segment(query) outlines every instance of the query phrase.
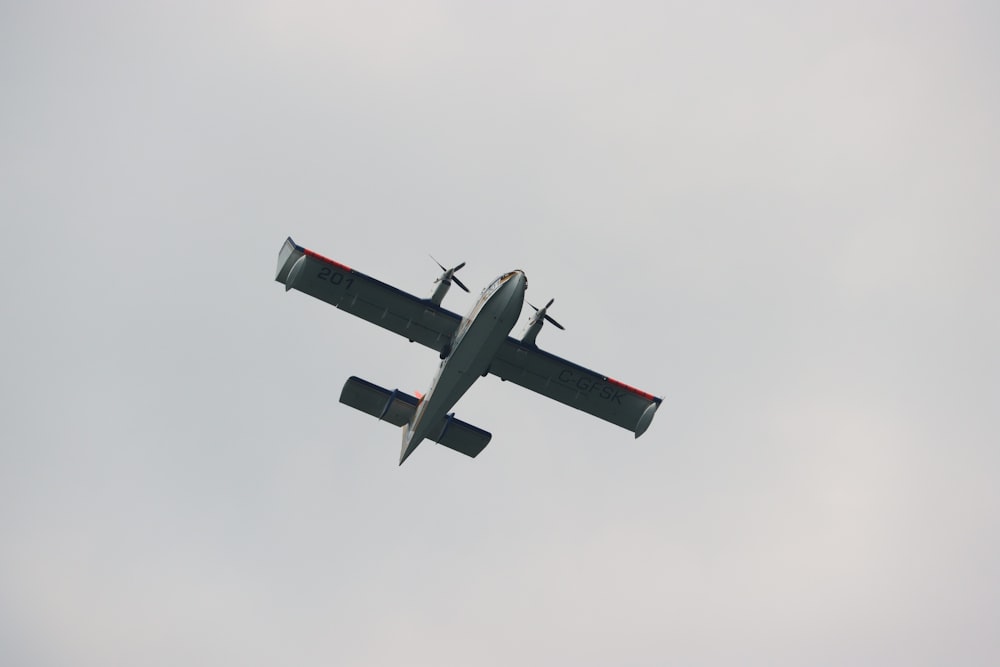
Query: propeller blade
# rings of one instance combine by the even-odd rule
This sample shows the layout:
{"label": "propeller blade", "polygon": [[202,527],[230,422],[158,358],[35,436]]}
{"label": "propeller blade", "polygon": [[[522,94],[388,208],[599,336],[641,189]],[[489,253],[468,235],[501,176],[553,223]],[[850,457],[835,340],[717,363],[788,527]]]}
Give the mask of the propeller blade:
{"label": "propeller blade", "polygon": [[529,302],[528,303],[537,313],[541,313],[544,320],[549,322],[561,330],[565,330],[565,327],[563,326],[546,313],[547,309],[555,302],[553,297],[545,306],[540,309]]}
{"label": "propeller blade", "polygon": [[545,319],[556,327],[561,330],[565,330],[565,327],[560,324],[555,320],[553,318],[546,314],[544,317]]}
{"label": "propeller blade", "polygon": [[528,305],[532,307],[536,312],[540,310],[546,311],[554,302],[554,298],[552,298],[544,307],[540,309],[529,302],[528,301]]}
{"label": "propeller blade", "polygon": [[451,281],[460,287],[460,288],[468,293],[470,290],[454,275],[452,275]]}
{"label": "propeller blade", "polygon": [[442,271],[447,271],[447,269],[431,255],[428,256],[440,267]]}

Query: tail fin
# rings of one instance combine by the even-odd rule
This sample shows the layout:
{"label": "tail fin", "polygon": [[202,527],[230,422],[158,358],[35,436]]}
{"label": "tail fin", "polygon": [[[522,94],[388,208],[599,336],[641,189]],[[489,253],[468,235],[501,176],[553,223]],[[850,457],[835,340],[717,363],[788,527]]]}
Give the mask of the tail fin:
{"label": "tail fin", "polygon": [[402,431],[402,442],[400,452],[399,466],[401,466],[403,463],[421,442],[422,438],[421,438],[413,442],[413,432],[410,424],[404,424],[401,429]]}

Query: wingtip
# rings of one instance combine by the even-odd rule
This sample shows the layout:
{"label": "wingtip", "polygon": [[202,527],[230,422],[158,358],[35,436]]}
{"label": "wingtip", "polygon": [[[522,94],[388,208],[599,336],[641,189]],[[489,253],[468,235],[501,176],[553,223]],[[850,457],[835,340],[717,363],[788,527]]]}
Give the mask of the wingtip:
{"label": "wingtip", "polygon": [[659,404],[660,403],[654,401],[648,405],[640,417],[635,429],[634,434],[635,439],[637,439],[646,432],[652,421]]}

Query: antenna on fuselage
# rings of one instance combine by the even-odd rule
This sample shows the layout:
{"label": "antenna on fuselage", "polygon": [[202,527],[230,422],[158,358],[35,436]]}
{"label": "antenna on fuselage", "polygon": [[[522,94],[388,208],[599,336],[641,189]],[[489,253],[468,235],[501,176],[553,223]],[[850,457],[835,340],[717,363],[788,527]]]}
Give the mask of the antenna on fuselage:
{"label": "antenna on fuselage", "polygon": [[430,255],[428,256],[441,268],[443,272],[434,282],[438,285],[430,299],[435,305],[441,305],[443,299],[453,282],[468,294],[469,290],[455,274],[455,273],[466,265],[465,261],[450,269],[446,269],[443,265]]}

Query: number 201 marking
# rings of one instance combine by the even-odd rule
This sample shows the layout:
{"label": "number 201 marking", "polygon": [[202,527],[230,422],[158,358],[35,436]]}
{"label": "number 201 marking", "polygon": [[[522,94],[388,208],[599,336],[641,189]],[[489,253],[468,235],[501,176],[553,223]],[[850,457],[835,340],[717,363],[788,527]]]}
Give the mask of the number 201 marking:
{"label": "number 201 marking", "polygon": [[327,280],[335,285],[345,284],[345,289],[350,288],[354,281],[353,277],[347,276],[345,281],[345,275],[339,272],[334,271],[329,267],[322,267],[317,277],[322,280]]}

